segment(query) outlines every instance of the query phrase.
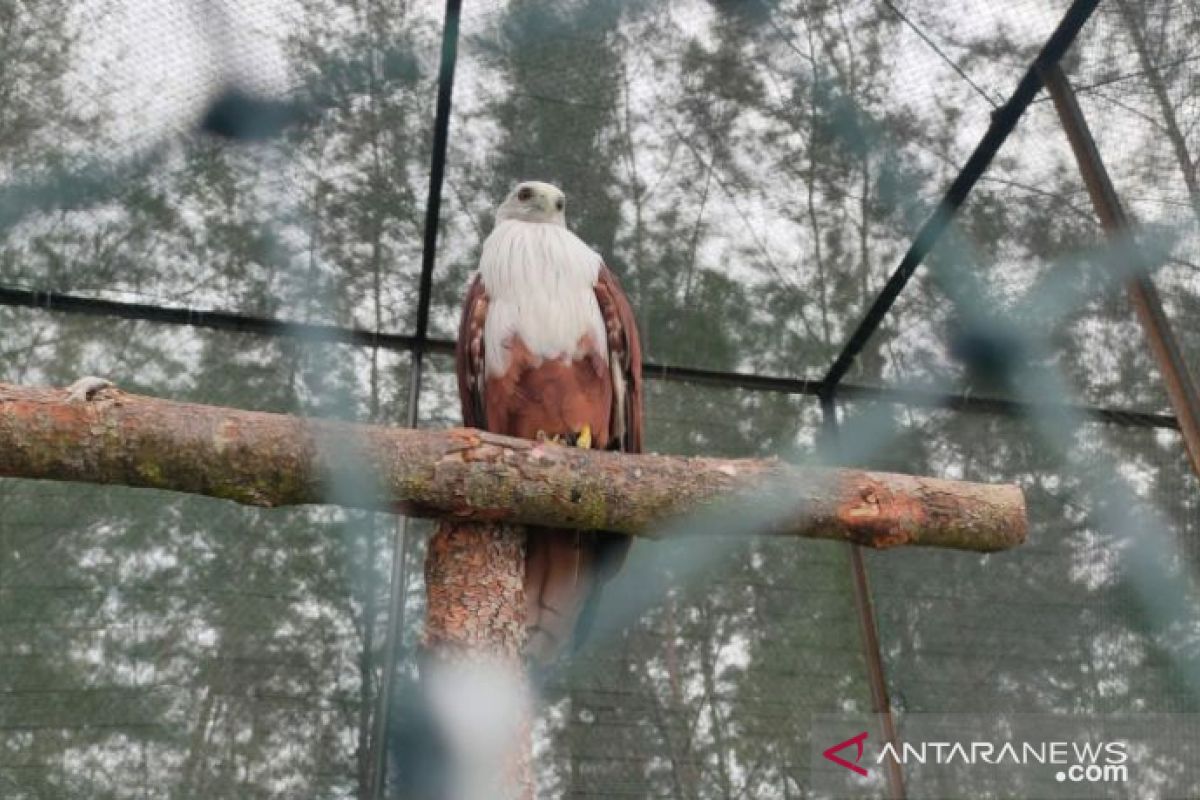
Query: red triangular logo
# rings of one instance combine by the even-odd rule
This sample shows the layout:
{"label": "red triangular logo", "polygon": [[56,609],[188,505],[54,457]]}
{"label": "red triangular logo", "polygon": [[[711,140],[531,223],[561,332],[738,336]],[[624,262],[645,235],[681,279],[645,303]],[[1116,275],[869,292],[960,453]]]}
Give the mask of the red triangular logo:
{"label": "red triangular logo", "polygon": [[[822,755],[827,759],[864,777],[868,775],[868,771],[857,764],[861,759],[864,752],[863,742],[868,738],[868,733],[865,731],[825,750]],[[852,763],[835,754],[851,745],[856,745],[857,753]]]}

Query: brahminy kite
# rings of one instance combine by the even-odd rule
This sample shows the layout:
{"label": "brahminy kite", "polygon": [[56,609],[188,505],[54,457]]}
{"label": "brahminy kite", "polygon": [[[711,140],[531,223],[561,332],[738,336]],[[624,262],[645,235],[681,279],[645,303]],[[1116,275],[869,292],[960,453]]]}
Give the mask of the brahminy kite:
{"label": "brahminy kite", "polygon": [[[633,311],[616,278],[600,256],[565,226],[565,194],[552,184],[530,181],[520,183],[498,208],[495,228],[484,241],[478,272],[471,278],[462,314],[456,352],[458,383],[464,424],[497,433],[582,447],[641,452],[643,431],[641,353]],[[543,664],[583,640],[601,586],[621,567],[631,542],[627,536],[598,531],[561,530],[530,527],[527,534],[525,586],[529,656]]]}

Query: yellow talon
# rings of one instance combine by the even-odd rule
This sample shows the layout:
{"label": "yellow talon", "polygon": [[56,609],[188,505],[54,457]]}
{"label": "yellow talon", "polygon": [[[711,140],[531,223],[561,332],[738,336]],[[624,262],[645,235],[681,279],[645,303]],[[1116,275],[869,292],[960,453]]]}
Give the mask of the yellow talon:
{"label": "yellow talon", "polygon": [[592,434],[590,426],[591,425],[585,424],[578,433],[576,440],[576,446],[580,448],[590,449],[592,445]]}

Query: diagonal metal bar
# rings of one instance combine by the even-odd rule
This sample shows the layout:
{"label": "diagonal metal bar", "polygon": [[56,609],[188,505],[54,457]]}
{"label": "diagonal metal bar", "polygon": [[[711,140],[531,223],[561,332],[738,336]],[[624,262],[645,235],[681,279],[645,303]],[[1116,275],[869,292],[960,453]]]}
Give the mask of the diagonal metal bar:
{"label": "diagonal metal bar", "polygon": [[[821,381],[819,395],[828,444],[836,448],[838,427],[835,395],[840,384],[923,260],[937,242],[1041,87],[1044,66],[1057,64],[1097,6],[1099,0],[1076,0],[1020,82],[1007,103],[994,112],[988,130],[932,214],[921,227],[900,263]],[[873,711],[881,716],[884,738],[894,744],[898,741],[892,713],[866,566],[860,548],[850,545],[850,559],[856,612],[868,671],[868,679]],[[892,763],[886,773],[887,792],[890,800],[903,800],[905,793],[904,776],[898,764]]]}
{"label": "diagonal metal bar", "polygon": [[[1162,374],[1169,399],[1176,415],[1187,455],[1194,472],[1200,477],[1200,394],[1166,314],[1156,287],[1149,275],[1142,274],[1132,279],[1126,287],[1155,359]],[[1045,69],[1044,77],[1096,213],[1109,236],[1118,236],[1130,229],[1130,221],[1124,210],[1068,79],[1057,64]]]}
{"label": "diagonal metal bar", "polygon": [[[445,7],[428,192],[423,235],[421,271],[418,292],[416,329],[410,345],[412,355],[407,412],[407,427],[416,428],[419,421],[419,404],[425,353],[428,343],[429,318],[432,296],[432,277],[435,264],[449,134],[449,129],[461,17],[461,0],[447,0]],[[370,783],[369,800],[381,800],[386,782],[386,752],[391,710],[394,705],[395,675],[406,602],[409,517],[398,518],[393,541],[389,604],[379,693],[373,734],[369,746]]]}
{"label": "diagonal metal bar", "polygon": [[933,212],[919,230],[899,264],[823,378],[825,392],[834,392],[887,314],[920,264],[940,238],[967,197],[1042,86],[1042,69],[1056,63],[1070,46],[1098,4],[1100,0],[1075,0],[1020,81],[1009,100],[993,113],[989,128]]}

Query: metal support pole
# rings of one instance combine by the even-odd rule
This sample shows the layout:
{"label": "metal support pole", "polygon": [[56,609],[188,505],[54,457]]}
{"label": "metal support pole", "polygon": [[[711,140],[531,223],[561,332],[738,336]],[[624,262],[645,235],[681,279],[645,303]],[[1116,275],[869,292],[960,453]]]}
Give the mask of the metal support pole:
{"label": "metal support pole", "polygon": [[[376,707],[372,736],[368,746],[368,757],[370,768],[370,780],[368,786],[368,800],[381,800],[386,783],[387,741],[391,711],[395,694],[395,677],[399,647],[405,623],[405,606],[407,594],[407,566],[410,517],[402,516],[396,520],[393,536],[392,559],[389,586],[389,600],[378,701]],[[413,354],[412,369],[410,379],[407,416],[410,427],[416,427],[422,368],[420,350]]]}
{"label": "metal support pole", "polygon": [[[419,284],[416,328],[412,343],[412,358],[407,409],[407,426],[416,428],[419,421],[419,402],[425,354],[428,344],[428,328],[432,294],[432,275],[435,264],[441,201],[448,144],[452,96],[457,58],[462,0],[446,0],[441,47],[441,53],[422,253],[422,265]],[[380,800],[386,783],[387,737],[395,690],[395,675],[399,645],[404,623],[404,610],[407,591],[407,568],[409,517],[401,517],[397,522],[393,541],[389,604],[379,696],[369,754],[370,771],[369,800]]]}
{"label": "metal support pole", "polygon": [[[866,665],[873,713],[880,716],[885,741],[898,748],[899,744],[887,689],[886,677],[866,567],[860,545],[848,545],[855,606]],[[839,430],[835,400],[832,394],[822,392],[820,399],[823,425],[827,449],[836,452]],[[905,800],[904,775],[899,763],[894,759],[888,759],[886,770],[886,777],[889,800]]]}
{"label": "metal support pole", "polygon": [[[1149,276],[1142,274],[1130,280],[1127,289],[1160,371],[1183,438],[1186,452],[1194,472],[1200,477],[1200,395],[1162,305],[1157,289]],[[1071,147],[1094,208],[1106,232],[1113,238],[1127,234],[1131,227],[1071,86],[1060,68],[1056,65],[1044,69],[1044,79]]]}

